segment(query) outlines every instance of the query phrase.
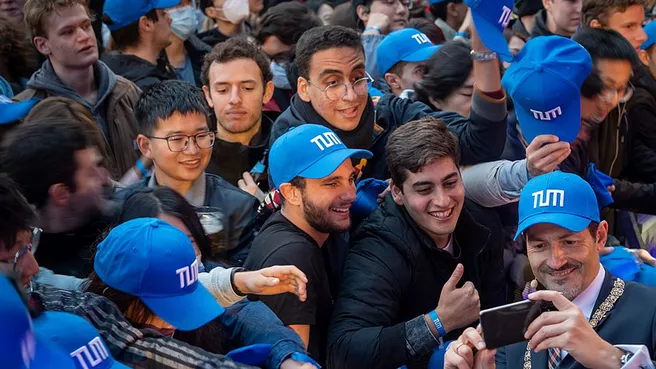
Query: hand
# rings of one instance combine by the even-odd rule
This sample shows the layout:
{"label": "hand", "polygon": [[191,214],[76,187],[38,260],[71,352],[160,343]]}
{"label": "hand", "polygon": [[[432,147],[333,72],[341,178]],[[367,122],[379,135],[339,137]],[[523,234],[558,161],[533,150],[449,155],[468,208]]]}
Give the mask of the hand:
{"label": "hand", "polygon": [[234,273],[234,284],[243,294],[268,295],[274,295],[289,292],[298,296],[300,301],[305,301],[307,297],[306,285],[308,281],[306,276],[301,270],[294,266],[273,266],[255,271],[241,272]]}
{"label": "hand", "polygon": [[633,253],[638,256],[641,261],[645,264],[650,265],[656,267],[656,258],[653,257],[647,250],[641,249],[636,249],[634,250],[630,249],[629,251]]}
{"label": "hand", "polygon": [[622,352],[605,341],[595,332],[579,308],[560,293],[555,291],[545,291],[536,292],[528,296],[532,300],[542,300],[552,302],[559,311],[547,312],[542,314],[529,325],[525,337],[530,340],[529,345],[536,352],[551,348],[559,348],[565,350],[578,362],[584,367],[595,368],[620,367],[620,360]]}
{"label": "hand", "polygon": [[473,19],[471,13],[471,9],[468,9],[466,16],[458,31],[458,32],[462,32],[471,35],[473,26]]}
{"label": "hand", "polygon": [[[446,351],[444,359],[444,369],[496,369],[495,358],[496,350],[487,350],[483,339],[480,324],[477,329],[471,328],[467,328],[459,338],[450,344]],[[478,351],[475,355],[471,347],[476,347]]]}
{"label": "hand", "polygon": [[458,264],[452,275],[443,287],[436,311],[446,331],[447,332],[467,326],[478,319],[480,311],[480,302],[479,295],[472,282],[467,282],[460,288],[456,288],[457,284],[464,274],[464,268],[462,264]]}
{"label": "hand", "polygon": [[280,369],[317,369],[313,364],[309,363],[305,363],[296,361],[291,359],[286,359],[288,360],[283,361],[280,367]]}
{"label": "hand", "polygon": [[527,164],[527,168],[531,177],[533,178],[543,174],[549,173],[555,170],[571,153],[571,149],[568,142],[560,142],[557,136],[551,135],[540,135],[535,137],[526,150]]}
{"label": "hand", "polygon": [[242,179],[238,180],[238,187],[242,190],[252,195],[257,198],[260,203],[264,200],[265,195],[260,189],[249,172],[243,172]]}
{"label": "hand", "polygon": [[616,189],[615,185],[609,185],[611,186],[607,186],[607,189],[611,195],[612,195],[612,194],[615,190]]}
{"label": "hand", "polygon": [[380,29],[382,34],[386,34],[390,31],[390,27],[391,27],[389,18],[386,14],[380,13],[371,13],[367,22],[366,27],[377,27]]}
{"label": "hand", "polygon": [[386,189],[381,192],[378,196],[377,198],[377,202],[378,204],[382,203],[387,195],[391,190],[391,179],[388,179],[387,182],[389,183]]}

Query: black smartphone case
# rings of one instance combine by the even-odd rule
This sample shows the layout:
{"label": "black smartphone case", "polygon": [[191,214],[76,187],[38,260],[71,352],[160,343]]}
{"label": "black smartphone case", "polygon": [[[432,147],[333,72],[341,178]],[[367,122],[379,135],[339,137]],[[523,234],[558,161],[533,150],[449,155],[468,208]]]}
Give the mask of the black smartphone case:
{"label": "black smartphone case", "polygon": [[539,301],[528,301],[524,304],[510,306],[493,311],[485,312],[481,314],[481,323],[487,349],[493,349],[521,342],[526,340],[524,336],[529,325],[543,312],[553,310],[552,304]]}

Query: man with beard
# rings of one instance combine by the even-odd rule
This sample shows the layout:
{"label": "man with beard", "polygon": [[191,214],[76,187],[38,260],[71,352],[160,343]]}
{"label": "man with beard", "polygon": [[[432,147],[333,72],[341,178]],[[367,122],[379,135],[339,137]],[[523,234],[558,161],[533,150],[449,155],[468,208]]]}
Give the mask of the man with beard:
{"label": "man with beard", "polygon": [[529,262],[539,284],[538,291],[529,295],[530,300],[552,302],[555,309],[542,314],[529,325],[525,335],[526,341],[493,350],[486,350],[482,329],[469,328],[447,348],[444,369],[487,368],[600,368],[654,368],[656,317],[656,290],[652,287],[624,281],[613,276],[601,266],[599,256],[608,236],[608,223],[600,220],[599,207],[593,190],[584,180],[575,175],[557,171],[532,179],[523,190],[519,202],[519,224],[516,238],[523,235],[526,240]]}
{"label": "man with beard", "polygon": [[275,265],[296,265],[308,278],[306,302],[301,302],[296,298],[281,295],[259,298],[276,313],[283,323],[298,333],[308,348],[309,352],[321,365],[325,364],[325,341],[332,311],[332,302],[336,294],[335,288],[339,274],[332,272],[340,266],[331,263],[334,259],[331,253],[331,238],[350,229],[350,206],[356,199],[355,171],[350,158],[371,158],[371,153],[365,150],[353,150],[346,147],[334,132],[322,126],[311,124],[305,124],[284,134],[273,144],[270,154],[270,174],[274,184],[282,196],[282,210],[269,218],[254,241],[244,267],[253,270]]}

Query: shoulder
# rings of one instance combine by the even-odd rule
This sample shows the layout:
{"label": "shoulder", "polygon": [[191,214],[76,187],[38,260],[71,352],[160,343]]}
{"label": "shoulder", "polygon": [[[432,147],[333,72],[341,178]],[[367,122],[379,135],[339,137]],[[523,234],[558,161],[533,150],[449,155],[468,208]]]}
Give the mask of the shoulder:
{"label": "shoulder", "polygon": [[132,194],[138,190],[147,187],[148,182],[151,177],[146,177],[133,184],[125,188],[121,189],[113,194],[113,198],[116,200],[124,201]]}
{"label": "shoulder", "polygon": [[213,195],[218,193],[223,199],[227,198],[231,200],[230,202],[241,204],[246,203],[250,204],[257,203],[257,199],[251,195],[236,187],[217,175],[209,173],[205,173],[206,179],[208,186],[208,191],[212,191]]}
{"label": "shoulder", "polygon": [[279,265],[292,265],[296,266],[304,272],[307,273],[314,269],[316,264],[320,262],[321,255],[318,247],[309,241],[299,237],[294,237],[294,233],[278,232],[275,237],[271,237],[259,235],[253,244],[246,264],[250,269],[256,269]]}
{"label": "shoulder", "polygon": [[120,92],[123,97],[124,95],[127,99],[132,100],[136,103],[136,100],[140,97],[141,91],[138,86],[131,81],[124,77],[117,75],[117,83],[114,91]]}

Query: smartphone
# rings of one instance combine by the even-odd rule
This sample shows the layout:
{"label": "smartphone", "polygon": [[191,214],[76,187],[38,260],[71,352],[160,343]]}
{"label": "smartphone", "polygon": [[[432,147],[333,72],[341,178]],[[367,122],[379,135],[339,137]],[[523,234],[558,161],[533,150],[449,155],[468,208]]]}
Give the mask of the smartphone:
{"label": "smartphone", "polygon": [[544,312],[555,310],[552,303],[543,301],[538,301],[526,300],[519,302],[513,303],[481,311],[480,318],[485,341],[487,349],[494,349],[521,342],[526,341],[524,336],[529,325],[540,315]]}

